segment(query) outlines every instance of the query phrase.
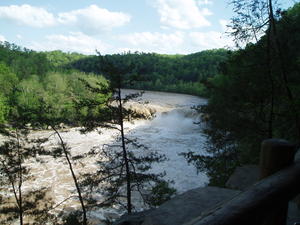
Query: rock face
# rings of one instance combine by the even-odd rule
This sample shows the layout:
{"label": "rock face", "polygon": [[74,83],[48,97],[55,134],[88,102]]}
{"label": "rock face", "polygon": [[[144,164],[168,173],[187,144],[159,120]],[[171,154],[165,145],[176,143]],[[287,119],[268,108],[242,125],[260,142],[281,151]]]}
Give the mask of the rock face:
{"label": "rock face", "polygon": [[151,209],[149,210],[148,210],[136,213],[132,213],[131,215],[124,215],[113,224],[114,225],[141,225],[144,221],[146,216],[150,215],[155,209]]}
{"label": "rock face", "polygon": [[205,187],[201,188],[197,188],[186,192],[182,194],[175,197],[169,201],[161,205],[159,208],[123,217],[118,221],[113,225],[181,225],[191,220],[196,217],[201,216],[202,213],[215,207],[223,202],[227,201],[235,196],[239,191],[215,187]]}
{"label": "rock face", "polygon": [[[130,215],[123,216],[113,225],[189,225],[212,212],[231,199],[240,193],[239,189],[243,191],[258,181],[259,177],[259,167],[255,165],[246,165],[241,167],[237,168],[226,184],[227,187],[233,189],[220,188],[211,186],[193,189],[175,197],[169,201],[166,202],[157,208]],[[296,222],[300,222],[300,216],[299,205],[298,207],[294,200],[289,203],[289,208],[287,221],[287,225],[292,225]],[[300,160],[300,152],[298,157]],[[238,190],[231,190],[236,189]]]}
{"label": "rock face", "polygon": [[129,103],[125,105],[125,108],[129,109],[134,113],[140,116],[145,119],[151,119],[154,115],[156,113],[156,109],[146,104],[145,105],[136,103]]}
{"label": "rock face", "polygon": [[259,180],[259,175],[260,171],[258,166],[256,165],[244,165],[244,166],[236,168],[236,169],[232,175],[230,177],[226,183],[226,187],[233,189],[241,190],[243,191],[255,183]]}

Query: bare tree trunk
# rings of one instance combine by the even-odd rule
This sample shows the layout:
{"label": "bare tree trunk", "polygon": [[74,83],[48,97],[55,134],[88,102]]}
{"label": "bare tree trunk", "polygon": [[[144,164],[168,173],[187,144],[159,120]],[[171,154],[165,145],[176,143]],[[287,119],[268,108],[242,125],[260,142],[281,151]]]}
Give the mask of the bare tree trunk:
{"label": "bare tree trunk", "polygon": [[[22,201],[20,205],[20,203],[17,191],[15,184],[15,182],[12,176],[11,175],[9,170],[3,161],[2,160],[2,164],[5,172],[9,179],[9,181],[13,190],[13,192],[16,202],[19,212],[19,216],[20,224],[22,225],[23,223],[23,211],[22,207],[19,206],[22,204]],[[20,191],[20,190],[21,189],[17,190]]]}
{"label": "bare tree trunk", "polygon": [[80,188],[75,174],[73,169],[71,161],[70,161],[66,147],[60,134],[55,128],[54,126],[51,126],[52,128],[58,136],[60,140],[61,144],[62,147],[67,161],[69,166],[70,171],[73,178],[74,183],[76,188],[81,205],[83,214],[83,225],[87,225],[87,220],[86,211],[82,196]]}
{"label": "bare tree trunk", "polygon": [[18,131],[19,130],[16,130],[17,144],[18,159],[19,167],[19,171],[18,175],[19,180],[18,187],[18,192],[19,198],[18,196],[19,213],[20,225],[23,225],[23,214],[22,191],[23,176],[22,171],[22,156],[19,136]]}
{"label": "bare tree trunk", "polygon": [[119,123],[121,130],[120,128],[122,142],[123,156],[125,164],[126,172],[127,191],[127,208],[128,214],[131,214],[132,210],[131,197],[131,174],[129,166],[129,162],[127,154],[127,150],[126,150],[124,133],[123,118],[123,109],[121,95],[121,89],[119,85],[118,89],[118,93],[119,109]]}
{"label": "bare tree trunk", "polygon": [[272,138],[273,136],[273,128],[274,110],[274,80],[272,76],[272,72],[271,51],[271,34],[270,29],[268,29],[267,34],[267,52],[268,70],[268,74],[271,86],[271,102],[269,115],[268,128],[268,138]]}

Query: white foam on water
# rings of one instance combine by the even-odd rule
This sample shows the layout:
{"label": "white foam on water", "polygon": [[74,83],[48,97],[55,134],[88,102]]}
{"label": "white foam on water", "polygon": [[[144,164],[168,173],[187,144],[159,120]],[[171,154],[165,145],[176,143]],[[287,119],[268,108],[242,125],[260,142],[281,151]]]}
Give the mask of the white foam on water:
{"label": "white foam on water", "polygon": [[[171,185],[176,188],[179,194],[190,189],[206,185],[208,181],[207,176],[202,173],[197,173],[196,169],[193,165],[189,165],[183,156],[179,153],[192,151],[200,153],[204,153],[203,146],[205,141],[205,137],[201,135],[201,129],[199,125],[195,124],[198,120],[197,116],[191,108],[194,105],[205,104],[206,100],[194,96],[156,92],[146,92],[143,96],[143,101],[149,101],[152,107],[156,107],[157,111],[156,117],[152,120],[140,120],[133,123],[125,122],[125,133],[130,138],[137,138],[139,142],[150,148],[149,151],[155,151],[166,156],[167,160],[163,162],[153,164],[151,171],[157,173],[166,172],[165,179],[175,182]],[[24,189],[37,188],[42,186],[51,188],[51,191],[54,202],[58,203],[72,195],[76,195],[73,181],[65,158],[55,159],[51,157],[44,157],[45,163],[38,163],[28,162],[36,179],[24,183]],[[100,129],[101,133],[95,131],[85,134],[81,134],[78,128],[72,128],[65,132],[61,133],[63,139],[71,149],[72,156],[88,152],[91,148],[105,144],[113,143],[119,131],[108,129]],[[85,171],[96,171],[95,158],[87,158],[82,160],[82,164],[76,164],[74,169],[77,175]],[[107,209],[100,209],[94,212],[90,212],[90,216],[103,219],[106,214],[122,214],[118,207]],[[81,209],[77,198],[73,198],[58,208],[59,211],[65,207],[71,207]],[[53,134],[49,141],[44,144],[44,147],[49,149],[57,146],[58,138]],[[48,131],[38,131],[31,134],[32,137],[49,137],[53,132]],[[124,90],[126,94],[132,92],[132,90]],[[141,203],[139,207],[144,207]],[[100,200],[103,197],[99,196]]]}

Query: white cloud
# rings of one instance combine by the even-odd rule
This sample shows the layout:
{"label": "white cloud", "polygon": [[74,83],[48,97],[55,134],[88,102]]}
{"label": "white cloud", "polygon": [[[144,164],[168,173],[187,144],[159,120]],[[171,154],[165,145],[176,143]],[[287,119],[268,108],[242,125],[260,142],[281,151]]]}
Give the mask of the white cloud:
{"label": "white cloud", "polygon": [[214,14],[207,8],[203,8],[201,11],[204,16],[209,16]]}
{"label": "white cloud", "polygon": [[120,12],[111,12],[104,8],[100,8],[96,5],[90,5],[89,7],[68,12],[63,13],[59,13],[58,17],[58,21],[63,24],[67,24],[76,26],[80,28],[84,32],[90,34],[94,34],[100,31],[104,30],[108,30],[114,27],[119,27],[129,22],[131,18],[130,15]]}
{"label": "white cloud", "polygon": [[234,44],[231,38],[224,34],[220,32],[212,31],[208,31],[210,32],[191,32],[189,35],[194,46],[197,46],[202,49],[200,50],[217,48],[229,47],[233,47],[235,45]]}
{"label": "white cloud", "polygon": [[200,6],[205,5],[212,5],[213,3],[213,1],[211,0],[199,0],[198,3]]}
{"label": "white cloud", "polygon": [[201,9],[197,4],[195,0],[156,0],[155,6],[157,9],[160,16],[160,21],[163,25],[180,29],[186,29],[197,28],[211,25],[209,21],[205,17],[212,14],[207,8]]}
{"label": "white cloud", "polygon": [[57,25],[72,25],[78,28],[83,32],[90,34],[94,34],[100,31],[122,26],[130,21],[131,16],[122,12],[112,12],[104,8],[100,8],[96,5],[91,5],[86,8],[60,13],[57,15],[55,15],[42,8],[24,4],[25,5],[20,5],[0,6],[0,19],[4,19],[19,25],[24,25],[41,28],[46,27]]}
{"label": "white cloud", "polygon": [[2,35],[0,35],[0,42],[5,42],[6,40],[4,36]]}
{"label": "white cloud", "polygon": [[68,35],[50,35],[46,36],[46,41],[45,41],[41,43],[34,42],[30,48],[40,51],[44,51],[61,50],[67,52],[79,52],[85,54],[95,54],[95,50],[97,50],[101,52],[106,52],[110,46],[98,39],[91,37],[80,32],[70,32],[70,34]]}
{"label": "white cloud", "polygon": [[24,5],[17,6],[19,5],[1,6],[0,9],[0,18],[10,21],[19,25],[24,25],[41,28],[43,27],[47,27],[55,25],[55,19],[53,15],[45,10],[45,9],[24,4]]}
{"label": "white cloud", "polygon": [[148,52],[167,53],[178,53],[179,50],[184,42],[184,34],[181,32],[177,32],[169,34],[167,34],[156,32],[142,32],[138,33],[134,33],[120,36],[119,38],[120,40],[125,42],[130,45],[130,48],[124,48],[124,50],[128,50]]}

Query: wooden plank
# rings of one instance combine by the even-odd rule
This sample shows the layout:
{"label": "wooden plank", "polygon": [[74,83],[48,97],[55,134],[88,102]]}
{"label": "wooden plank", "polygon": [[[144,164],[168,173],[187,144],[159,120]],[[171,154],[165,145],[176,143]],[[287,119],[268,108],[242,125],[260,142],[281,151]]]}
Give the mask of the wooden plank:
{"label": "wooden plank", "polygon": [[[260,161],[260,179],[267,177],[284,168],[292,164],[294,160],[295,150],[295,145],[292,144],[285,140],[279,139],[269,139],[262,142],[261,148]],[[276,208],[265,214],[265,218],[263,220],[260,224],[263,225],[286,225],[288,209],[288,201],[280,203]]]}

